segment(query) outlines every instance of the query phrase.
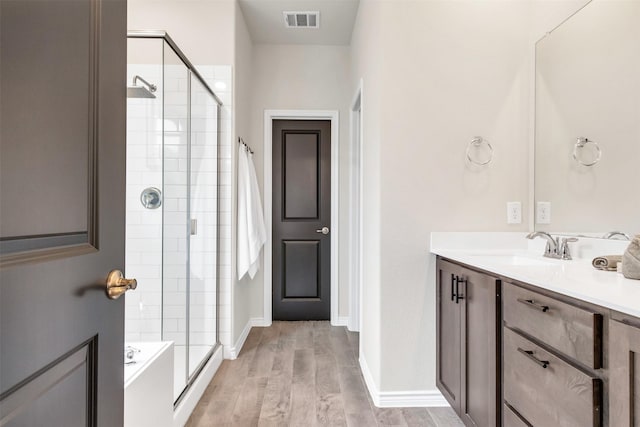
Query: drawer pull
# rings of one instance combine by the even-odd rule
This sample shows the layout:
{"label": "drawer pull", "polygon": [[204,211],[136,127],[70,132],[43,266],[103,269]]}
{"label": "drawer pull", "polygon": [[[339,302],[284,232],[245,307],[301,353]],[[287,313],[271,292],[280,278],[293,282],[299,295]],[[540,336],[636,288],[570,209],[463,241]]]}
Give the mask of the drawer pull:
{"label": "drawer pull", "polygon": [[543,312],[545,312],[549,311],[549,306],[543,305],[535,302],[534,300],[530,299],[526,299],[518,298],[517,301],[526,305],[537,309]]}
{"label": "drawer pull", "polygon": [[453,273],[451,275],[451,301],[454,301],[455,297],[454,284],[455,283],[457,279]]}
{"label": "drawer pull", "polygon": [[460,283],[464,283],[466,287],[467,281],[468,280],[456,277],[456,296],[455,294],[456,300],[456,304],[458,304],[460,300],[464,299],[464,295],[460,293],[459,286]]}
{"label": "drawer pull", "polygon": [[547,368],[550,362],[548,361],[541,360],[537,359],[533,354],[535,352],[531,351],[524,350],[518,347],[517,350],[524,355],[530,359],[543,368]]}

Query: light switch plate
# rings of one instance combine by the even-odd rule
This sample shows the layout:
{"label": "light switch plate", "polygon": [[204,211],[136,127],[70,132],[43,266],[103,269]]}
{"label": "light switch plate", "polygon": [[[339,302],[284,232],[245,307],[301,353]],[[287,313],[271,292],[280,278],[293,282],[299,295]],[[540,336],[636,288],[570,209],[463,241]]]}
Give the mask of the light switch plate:
{"label": "light switch plate", "polygon": [[507,224],[520,224],[522,221],[521,210],[522,212],[521,202],[507,202]]}
{"label": "light switch plate", "polygon": [[537,202],[536,207],[536,224],[551,224],[551,202],[544,202],[540,201],[542,202]]}

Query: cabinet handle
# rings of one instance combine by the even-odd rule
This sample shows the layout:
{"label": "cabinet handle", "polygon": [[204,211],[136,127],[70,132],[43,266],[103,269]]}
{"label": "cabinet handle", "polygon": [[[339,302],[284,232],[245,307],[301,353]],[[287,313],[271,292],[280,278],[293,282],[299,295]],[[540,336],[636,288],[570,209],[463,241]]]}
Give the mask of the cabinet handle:
{"label": "cabinet handle", "polygon": [[461,279],[457,277],[456,278],[456,294],[455,296],[456,300],[456,304],[458,304],[460,300],[464,299],[464,294],[461,294],[459,290],[459,285],[461,282],[465,284],[466,285],[467,284],[467,280],[465,279]]}
{"label": "cabinet handle", "polygon": [[457,279],[453,273],[451,275],[451,301],[454,301],[456,296],[454,289],[454,283]]}
{"label": "cabinet handle", "polygon": [[538,359],[533,355],[534,353],[533,351],[529,351],[521,349],[522,348],[517,348],[517,350],[528,358],[533,361],[541,367],[546,369],[550,363],[549,361],[540,360]]}
{"label": "cabinet handle", "polygon": [[539,310],[543,312],[545,312],[549,311],[549,306],[543,305],[535,302],[534,300],[530,299],[524,299],[518,298],[517,301],[531,307]]}

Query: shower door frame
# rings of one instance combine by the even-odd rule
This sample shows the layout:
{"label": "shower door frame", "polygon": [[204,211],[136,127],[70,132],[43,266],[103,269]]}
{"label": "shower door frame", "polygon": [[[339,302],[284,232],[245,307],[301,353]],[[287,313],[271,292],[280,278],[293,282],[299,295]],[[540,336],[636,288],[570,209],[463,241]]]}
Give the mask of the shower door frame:
{"label": "shower door frame", "polygon": [[[221,107],[224,105],[186,56],[180,49],[166,31],[158,30],[132,30],[127,32],[127,39],[161,39],[170,47],[187,68],[188,72],[188,116],[187,135],[188,139],[187,156],[189,163],[187,174],[187,186],[189,193],[191,189],[191,95],[191,76],[195,76],[205,89],[213,98],[217,105],[217,172],[219,178],[220,164],[220,141],[219,132]],[[174,402],[174,409],[179,406],[196,380],[216,351],[222,347],[219,335],[220,316],[218,307],[220,282],[219,268],[220,262],[220,224],[219,220],[220,204],[219,197],[216,197],[216,210],[218,214],[216,224],[216,278],[215,283],[216,305],[216,315],[215,319],[216,325],[216,339],[213,346],[199,363],[192,375],[189,375],[190,319],[190,274],[187,270],[187,280],[186,295],[187,299],[185,319],[186,325],[185,339],[186,355],[185,359],[186,371],[186,384],[181,393]],[[187,232],[187,267],[189,271],[190,261],[190,233]],[[191,206],[188,202],[187,211],[187,218],[190,218]],[[163,59],[163,74],[165,64]],[[164,123],[163,125],[163,140],[164,138]]]}

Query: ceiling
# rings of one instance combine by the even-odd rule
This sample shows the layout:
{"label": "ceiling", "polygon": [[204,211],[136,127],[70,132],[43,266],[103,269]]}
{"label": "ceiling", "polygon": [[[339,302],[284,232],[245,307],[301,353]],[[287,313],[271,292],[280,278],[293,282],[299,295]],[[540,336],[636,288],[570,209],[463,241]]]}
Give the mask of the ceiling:
{"label": "ceiling", "polygon": [[[253,42],[257,44],[299,44],[322,45],[349,45],[358,8],[359,0],[239,0],[240,5],[252,38]],[[284,22],[283,11],[320,11],[320,29],[296,28],[286,28]]]}

